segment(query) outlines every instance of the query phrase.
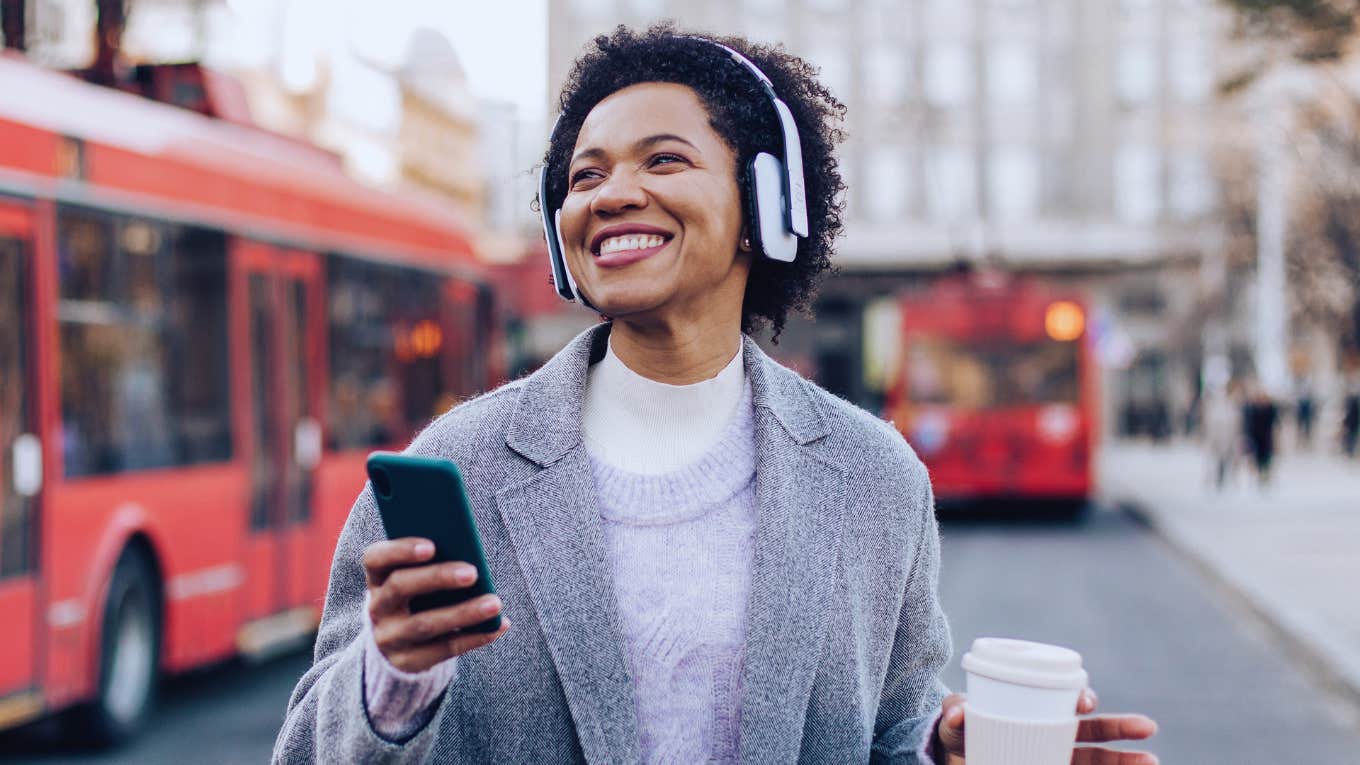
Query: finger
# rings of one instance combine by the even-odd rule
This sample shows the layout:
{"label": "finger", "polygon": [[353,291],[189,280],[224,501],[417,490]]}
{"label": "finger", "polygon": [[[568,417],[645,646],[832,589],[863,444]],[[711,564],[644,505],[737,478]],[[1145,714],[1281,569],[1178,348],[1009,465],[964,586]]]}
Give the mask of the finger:
{"label": "finger", "polygon": [[1074,749],[1071,761],[1072,765],[1158,765],[1159,761],[1155,755],[1145,752],[1118,751],[1101,747],[1082,747]]}
{"label": "finger", "polygon": [[389,662],[402,671],[415,673],[426,670],[445,660],[462,655],[491,643],[498,639],[508,631],[510,624],[508,619],[503,618],[501,628],[493,633],[463,633],[450,638],[440,639],[394,652],[388,658]]}
{"label": "finger", "polygon": [[386,581],[374,590],[371,598],[370,613],[375,618],[395,613],[405,613],[410,599],[418,595],[444,590],[465,588],[476,582],[477,572],[473,565],[462,562],[450,562],[397,569],[387,576]]}
{"label": "finger", "polygon": [[368,546],[361,557],[369,588],[380,586],[394,568],[422,563],[434,555],[434,545],[429,540],[417,538],[403,538],[395,540],[383,540]]}
{"label": "finger", "polygon": [[1098,703],[1098,695],[1089,687],[1083,690],[1078,700],[1077,709],[1077,714],[1081,715],[1093,713]]}
{"label": "finger", "polygon": [[1104,715],[1081,720],[1078,729],[1077,740],[1083,742],[1102,742],[1147,739],[1157,732],[1157,723],[1144,715],[1129,714],[1131,715]]}
{"label": "finger", "polygon": [[501,612],[502,604],[498,596],[487,594],[455,605],[430,610],[407,616],[394,616],[374,625],[374,640],[385,653],[402,650],[435,640],[453,638],[455,633],[483,622]]}
{"label": "finger", "polygon": [[966,697],[962,694],[952,694],[943,700],[941,706],[942,710],[938,732],[941,743],[948,752],[958,755],[964,754],[964,709],[963,705]]}

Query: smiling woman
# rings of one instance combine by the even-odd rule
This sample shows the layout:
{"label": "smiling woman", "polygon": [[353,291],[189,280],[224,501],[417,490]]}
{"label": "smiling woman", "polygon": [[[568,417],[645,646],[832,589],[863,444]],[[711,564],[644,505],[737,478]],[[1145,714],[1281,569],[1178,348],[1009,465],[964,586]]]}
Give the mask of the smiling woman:
{"label": "smiling woman", "polygon": [[[727,255],[737,253],[742,239],[751,239],[747,174],[752,159],[761,152],[784,155],[779,115],[771,105],[769,92],[776,93],[790,111],[804,169],[807,227],[791,263],[764,258],[749,258],[740,315],[742,331],[751,332],[767,324],[777,338],[790,312],[807,311],[818,279],[830,269],[834,242],[841,230],[844,188],[834,148],[843,138],[840,123],[846,108],[818,80],[811,64],[776,47],[756,45],[740,38],[713,38],[721,47],[661,25],[640,33],[621,27],[611,35],[599,37],[570,72],[559,101],[560,116],[544,158],[546,178],[541,206],[562,210],[564,246],[572,233],[573,213],[579,218],[584,198],[602,196],[594,210],[623,209],[651,196],[675,193],[712,194],[705,206],[714,214],[735,214],[738,226],[729,230],[714,229],[707,235],[727,237],[717,249]],[[622,154],[629,154],[628,176],[614,179],[634,184],[634,188],[605,188]],[[737,52],[768,77],[768,85],[733,63],[729,50]],[[583,271],[575,277],[590,279],[590,260],[570,261]],[[671,279],[685,278],[676,252]],[[696,253],[701,244],[681,245]],[[615,167],[600,165],[611,158]],[[600,143],[607,136],[615,146]]]}
{"label": "smiling woman", "polygon": [[[895,429],[772,361],[745,332],[766,322],[778,333],[790,311],[804,309],[840,226],[841,182],[832,150],[842,109],[803,61],[776,48],[682,34],[662,26],[597,38],[568,79],[541,179],[542,211],[558,293],[586,303],[609,319],[579,336],[534,374],[453,409],[419,435],[407,452],[453,460],[461,469],[497,593],[413,615],[408,604],[417,595],[472,586],[477,572],[465,562],[434,564],[428,539],[384,540],[371,489],[357,500],[336,552],[314,668],[299,682],[274,756],[285,761],[906,763],[961,762],[962,709],[938,679],[950,653],[950,634],[936,594],[939,542],[926,469]],[[505,627],[490,635],[470,629],[499,612]]]}

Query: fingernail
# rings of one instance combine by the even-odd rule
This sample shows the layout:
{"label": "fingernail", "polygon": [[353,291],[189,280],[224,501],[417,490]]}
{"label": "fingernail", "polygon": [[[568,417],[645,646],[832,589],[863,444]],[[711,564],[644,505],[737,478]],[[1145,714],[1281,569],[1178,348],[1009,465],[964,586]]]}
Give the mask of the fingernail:
{"label": "fingernail", "polygon": [[420,557],[426,557],[434,553],[434,545],[428,541],[422,541],[414,543],[413,547],[413,553]]}
{"label": "fingernail", "polygon": [[485,615],[493,615],[499,611],[501,604],[499,598],[491,596],[482,603],[479,607],[479,611]]}
{"label": "fingernail", "polygon": [[467,584],[475,582],[477,575],[477,571],[475,567],[469,565],[465,565],[458,568],[455,575],[458,581]]}

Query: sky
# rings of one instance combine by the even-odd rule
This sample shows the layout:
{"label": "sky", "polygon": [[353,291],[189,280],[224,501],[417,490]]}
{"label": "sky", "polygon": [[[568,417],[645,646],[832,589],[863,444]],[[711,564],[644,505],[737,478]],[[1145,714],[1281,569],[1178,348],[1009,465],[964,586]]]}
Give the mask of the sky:
{"label": "sky", "polygon": [[226,0],[217,17],[229,32],[222,36],[216,52],[221,58],[256,65],[284,52],[279,62],[285,78],[302,87],[314,73],[311,63],[316,52],[352,53],[354,58],[387,67],[399,65],[411,32],[425,26],[444,34],[458,52],[474,95],[516,103],[522,117],[541,118],[546,110],[547,0],[288,0]]}

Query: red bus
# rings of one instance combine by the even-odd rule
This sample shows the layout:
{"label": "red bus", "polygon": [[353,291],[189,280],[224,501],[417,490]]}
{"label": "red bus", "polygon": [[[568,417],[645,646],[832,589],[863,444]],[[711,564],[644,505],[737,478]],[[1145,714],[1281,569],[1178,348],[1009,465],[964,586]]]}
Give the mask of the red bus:
{"label": "red bus", "polygon": [[990,273],[941,279],[928,290],[900,297],[901,364],[886,397],[887,413],[928,466],[937,497],[945,501],[1034,500],[1071,513],[1081,512],[1092,493],[1098,407],[1096,370],[1088,337],[1085,305],[1078,296],[1055,291],[1030,278]]}
{"label": "red bus", "polygon": [[348,179],[335,157],[282,136],[110,89],[0,55],[0,579],[0,728],[75,706],[94,739],[126,737],[145,719],[158,671],[177,672],[242,654],[257,655],[308,639],[318,620],[334,542],[364,479],[363,459],[374,448],[399,446],[450,403],[489,387],[501,374],[493,295],[477,268],[469,235],[454,213],[425,196],[377,193]]}

